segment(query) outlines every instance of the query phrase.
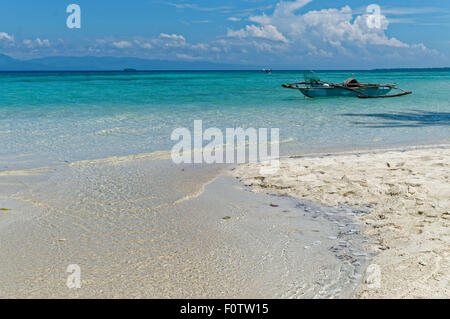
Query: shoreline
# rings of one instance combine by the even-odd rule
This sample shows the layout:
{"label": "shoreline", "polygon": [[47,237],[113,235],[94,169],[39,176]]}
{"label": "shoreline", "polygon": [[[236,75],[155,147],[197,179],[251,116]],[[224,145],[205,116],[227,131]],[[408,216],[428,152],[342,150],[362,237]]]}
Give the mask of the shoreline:
{"label": "shoreline", "polygon": [[[62,160],[55,161],[51,160],[40,160],[30,166],[26,165],[15,167],[7,167],[12,164],[33,162],[31,160],[23,161],[17,159],[33,156],[32,154],[0,155],[0,164],[4,165],[0,171],[0,176],[13,175],[28,175],[39,174],[41,170],[50,169],[59,166],[79,166],[97,164],[116,164],[124,162],[147,160],[171,160],[171,150],[167,149],[158,149],[148,152],[128,153],[119,155],[101,156],[90,156],[86,159]],[[299,149],[299,147],[291,148],[290,145],[297,143],[289,138],[288,141],[283,141],[279,144],[288,149],[284,150],[280,149],[280,158],[299,157],[308,157],[338,154],[360,153],[377,151],[392,150],[425,149],[439,147],[442,145],[450,145],[450,139],[425,140],[418,143],[393,143],[380,145],[364,146],[347,146],[341,145],[337,147],[326,146],[322,147]],[[13,157],[14,161],[6,161],[7,159],[11,160]],[[228,164],[218,164],[222,166]]]}
{"label": "shoreline", "polygon": [[362,298],[449,298],[450,239],[448,233],[450,214],[450,189],[449,182],[450,144],[404,147],[403,148],[346,152],[335,154],[318,154],[307,156],[294,156],[282,158],[280,171],[272,176],[260,174],[258,164],[245,165],[235,170],[234,175],[256,192],[270,192],[303,198],[330,205],[347,204],[353,207],[370,207],[372,213],[356,219],[365,224],[364,234],[376,243],[372,251],[377,253],[372,262],[381,268],[381,287],[369,289],[370,281],[364,285],[356,292],[355,297]]}
{"label": "shoreline", "polygon": [[[253,194],[262,179],[255,175],[258,163],[224,167],[201,167],[173,165],[162,159],[136,155],[70,163],[43,169],[32,169],[33,174],[0,174],[0,191],[8,190],[17,197],[29,198],[25,206],[0,198],[0,203],[14,206],[3,221],[1,241],[12,246],[1,253],[2,260],[7,260],[0,269],[0,277],[8,287],[0,295],[30,297],[108,298],[123,297],[164,298],[229,297],[302,298],[385,298],[398,297],[390,287],[379,290],[369,289],[363,282],[368,261],[381,265],[383,280],[395,282],[396,268],[389,268],[389,262],[398,260],[400,253],[408,257],[411,252],[400,252],[383,231],[396,225],[388,214],[382,219],[373,203],[331,200],[312,196],[300,196],[291,190],[297,185],[288,179],[297,173],[294,164],[305,161],[311,163],[310,170],[325,161],[326,167],[317,168],[318,176],[326,176],[328,171],[340,171],[328,162],[351,158],[346,171],[351,182],[354,168],[361,169],[354,160],[363,158],[367,167],[378,157],[388,154],[406,161],[412,153],[434,150],[449,151],[450,144],[403,147],[401,148],[286,156],[281,158],[282,170],[262,190],[265,194]],[[441,272],[448,267],[448,252],[438,243],[431,251],[431,257],[426,254],[415,262],[423,274],[436,265],[435,256],[441,256],[434,281],[436,293],[424,289],[425,294],[405,295],[400,297],[445,297],[448,292],[445,287],[449,277]],[[76,294],[66,290],[64,261],[72,263],[80,259],[91,273],[87,283],[92,286]],[[14,257],[14,248],[30,252],[35,265],[31,268],[22,264],[34,264],[28,257]],[[256,283],[250,290],[240,291],[243,278]],[[424,211],[424,230],[437,228]],[[118,281],[111,287],[101,276],[112,276]],[[29,189],[18,197],[19,183],[26,185]],[[173,196],[160,198],[164,193],[179,188]],[[445,229],[437,227],[443,236],[439,241],[448,240]],[[15,272],[19,268],[27,268],[28,277]],[[153,183],[142,185],[142,178],[150,178]],[[244,185],[230,180],[233,176],[240,178]],[[169,171],[169,180],[158,172]],[[102,192],[96,194],[94,186],[103,188]],[[256,264],[260,272],[255,274],[252,269]],[[167,254],[157,255],[163,249],[169,250]],[[158,186],[148,193],[144,187],[154,187]],[[292,196],[274,197],[268,193]],[[379,234],[368,231],[372,225]],[[411,291],[400,285],[398,291]],[[322,284],[315,286],[310,277]],[[398,163],[394,161],[390,164],[394,170]],[[445,164],[436,168],[449,170]],[[333,218],[348,220],[345,224]],[[142,282],[147,289],[137,288]],[[365,210],[373,210],[368,214],[360,214]],[[186,253],[180,254],[182,247],[186,247]],[[170,274],[178,273],[176,281]],[[344,243],[341,236],[349,236]],[[144,271],[155,273],[149,277]],[[34,288],[26,291],[26,284]],[[203,228],[203,234],[194,234]],[[125,175],[129,181],[123,185]],[[221,276],[232,273],[231,278]],[[358,223],[365,227],[358,230]],[[420,245],[428,245],[428,239]],[[394,253],[383,259],[388,252]],[[34,281],[29,276],[40,278]],[[159,276],[167,281],[158,281]],[[114,293],[117,289],[124,294]]]}

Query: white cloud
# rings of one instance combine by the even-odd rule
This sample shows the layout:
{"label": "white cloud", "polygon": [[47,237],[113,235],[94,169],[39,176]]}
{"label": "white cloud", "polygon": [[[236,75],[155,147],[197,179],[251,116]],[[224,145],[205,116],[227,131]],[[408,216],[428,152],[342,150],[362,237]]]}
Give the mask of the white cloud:
{"label": "white cloud", "polygon": [[50,41],[47,39],[41,40],[40,38],[36,38],[35,43],[36,41],[36,44],[40,47],[49,47],[50,45]]}
{"label": "white cloud", "polygon": [[380,28],[369,28],[366,15],[361,15],[354,18],[352,10],[348,5],[340,9],[327,9],[310,11],[303,14],[296,14],[295,12],[311,1],[309,0],[298,0],[293,2],[280,2],[271,16],[263,15],[250,17],[251,21],[256,22],[264,26],[274,26],[294,41],[299,40],[315,43],[320,42],[327,45],[336,46],[345,44],[354,46],[371,45],[381,45],[397,47],[407,47],[408,45],[394,38],[388,38],[384,32],[388,27],[389,23],[385,16],[380,16]]}
{"label": "white cloud", "polygon": [[183,35],[175,34],[162,33],[155,37],[149,38],[138,36],[127,38],[119,38],[109,37],[96,39],[88,49],[90,53],[101,54],[112,54],[117,53],[116,49],[127,49],[126,53],[130,56],[153,59],[165,59],[202,60],[207,60],[210,53],[216,54],[220,52],[220,48],[212,48],[209,43],[189,43]]}
{"label": "white cloud", "polygon": [[294,22],[298,17],[295,13],[300,9],[312,1],[313,0],[298,0],[294,1],[281,1],[277,4],[275,9],[272,15],[268,16],[265,14],[258,16],[250,16],[250,21],[256,22],[262,24],[273,24],[277,26],[282,25],[288,26]]}
{"label": "white cloud", "polygon": [[190,45],[190,48],[196,50],[202,50],[204,51],[209,49],[209,45],[205,43],[197,43],[199,44],[194,44]]}
{"label": "white cloud", "polygon": [[356,48],[366,50],[371,46],[379,46],[401,48],[408,48],[409,45],[393,37],[389,38],[385,32],[388,28],[389,23],[387,17],[380,15],[380,28],[370,28],[367,22],[368,16],[364,14],[355,16],[352,10],[348,5],[340,9],[333,8],[320,10],[312,10],[305,13],[299,13],[297,12],[312,0],[298,0],[288,2],[284,1],[279,2],[271,15],[262,14],[262,15],[251,16],[249,20],[258,24],[260,26],[249,25],[244,29],[229,33],[229,34],[242,37],[246,34],[256,33],[255,30],[261,30],[265,28],[273,28],[285,37],[285,42],[289,41],[292,45],[305,49],[315,48],[317,53],[323,56],[331,56],[330,49],[348,54]]}
{"label": "white cloud", "polygon": [[419,15],[423,14],[438,13],[447,12],[449,11],[442,8],[428,7],[417,8],[409,7],[383,7],[381,11],[382,11],[382,14],[403,15]]}
{"label": "white cloud", "polygon": [[120,41],[116,42],[113,42],[112,45],[117,48],[122,49],[132,47],[132,43],[128,41]]}
{"label": "white cloud", "polygon": [[[327,65],[332,68],[336,67],[335,62],[349,67],[365,67],[385,65],[391,65],[419,62],[425,57],[444,60],[448,59],[437,51],[428,49],[424,44],[407,43],[389,35],[389,29],[390,20],[382,13],[379,17],[380,26],[374,28],[370,21],[366,8],[355,11],[347,5],[340,8],[327,8],[320,10],[308,10],[307,5],[313,0],[295,0],[293,1],[279,1],[272,11],[252,15],[247,19],[251,22],[239,30],[232,29],[227,31],[227,39],[221,39],[217,41],[223,52],[227,52],[231,57],[238,56],[236,52],[244,52],[255,53],[253,61],[275,61],[274,64],[280,61],[287,64],[292,64]],[[431,9],[413,10],[393,9],[389,12],[401,12],[408,14],[431,11]],[[304,58],[298,63],[299,55]]]}
{"label": "white cloud", "polygon": [[241,20],[241,18],[235,17],[230,17],[226,19],[233,22],[237,22]]}
{"label": "white cloud", "polygon": [[201,57],[197,57],[186,54],[180,53],[178,54],[176,54],[176,56],[178,59],[190,61],[196,61],[203,60],[203,58]]}
{"label": "white cloud", "polygon": [[417,24],[417,21],[415,19],[407,18],[389,18],[389,23],[392,24]]}
{"label": "white cloud", "polygon": [[178,4],[180,3],[176,3],[166,2],[165,4],[172,6],[178,9],[191,9],[201,11],[216,11],[232,9],[234,8],[231,6],[211,7],[202,7],[195,4],[184,3]]}
{"label": "white cloud", "polygon": [[36,47],[40,48],[49,47],[51,46],[51,42],[47,39],[40,40],[42,39],[38,38],[34,39],[36,40],[24,39],[22,42],[23,45],[28,48],[36,48]]}
{"label": "white cloud", "polygon": [[0,40],[4,40],[12,42],[14,42],[14,36],[7,34],[9,33],[4,32],[0,32]]}
{"label": "white cloud", "polygon": [[145,49],[152,49],[153,47],[153,45],[147,41],[143,41],[139,40],[135,39],[137,40],[134,40],[134,43],[139,47]]}
{"label": "white cloud", "polygon": [[243,29],[237,30],[233,30],[229,29],[227,35],[229,37],[246,38],[250,37],[261,38],[274,41],[289,42],[284,36],[275,26],[271,25],[263,25],[259,27],[254,25],[248,25]]}
{"label": "white cloud", "polygon": [[161,33],[160,36],[160,38],[168,39],[173,40],[184,41],[182,42],[186,41],[185,37],[181,35],[175,34],[171,34]]}

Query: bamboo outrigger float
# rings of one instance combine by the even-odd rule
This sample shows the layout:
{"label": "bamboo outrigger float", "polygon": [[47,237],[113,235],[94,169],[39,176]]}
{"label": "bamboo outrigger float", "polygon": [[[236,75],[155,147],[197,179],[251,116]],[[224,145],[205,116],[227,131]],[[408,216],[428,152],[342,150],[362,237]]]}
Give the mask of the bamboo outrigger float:
{"label": "bamboo outrigger float", "polygon": [[[333,83],[320,80],[313,72],[305,73],[305,81],[303,82],[290,83],[281,85],[285,88],[300,90],[305,96],[310,98],[319,97],[342,96],[346,96],[362,98],[384,98],[397,97],[412,94],[412,91],[406,91],[397,87],[397,84],[382,84],[360,83],[355,79],[351,78],[342,83]],[[397,90],[401,92],[394,94],[388,94],[393,90]]]}

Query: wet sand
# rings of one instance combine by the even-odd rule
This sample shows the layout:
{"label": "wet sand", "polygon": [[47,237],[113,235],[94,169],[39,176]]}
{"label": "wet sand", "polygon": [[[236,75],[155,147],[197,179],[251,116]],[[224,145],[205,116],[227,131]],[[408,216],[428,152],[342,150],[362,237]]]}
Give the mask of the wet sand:
{"label": "wet sand", "polygon": [[381,270],[380,282],[375,283],[372,278],[367,278],[365,283],[354,295],[360,298],[450,298],[450,145],[439,145],[428,147],[373,151],[361,153],[324,154],[306,157],[296,157],[286,158],[281,161],[281,168],[276,174],[266,175],[260,173],[260,164],[245,165],[236,170],[235,175],[246,185],[250,186],[255,191],[290,195],[299,198],[307,199],[329,205],[348,205],[355,208],[365,208],[370,210],[370,214],[354,217],[365,225],[364,233],[374,244],[368,252],[377,253],[371,262]]}
{"label": "wet sand", "polygon": [[[351,296],[361,282],[371,254],[364,251],[368,241],[360,234],[362,228],[350,215],[367,213],[344,206],[332,207],[289,197],[253,193],[229,175],[229,168],[210,166],[176,166],[167,160],[135,157],[82,162],[10,173],[4,171],[0,178],[0,206],[9,209],[0,212],[0,297],[13,298],[212,298],[339,298]],[[81,267],[81,289],[71,290],[66,287],[67,266],[75,263]]]}

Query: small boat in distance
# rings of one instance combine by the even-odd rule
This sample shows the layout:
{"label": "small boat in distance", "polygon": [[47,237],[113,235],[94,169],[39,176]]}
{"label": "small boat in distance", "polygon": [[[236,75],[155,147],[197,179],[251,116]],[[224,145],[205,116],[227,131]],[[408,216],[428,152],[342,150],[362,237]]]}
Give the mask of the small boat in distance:
{"label": "small boat in distance", "polygon": [[271,74],[272,70],[270,68],[266,68],[262,70],[267,74]]}
{"label": "small boat in distance", "polygon": [[122,70],[125,72],[137,72],[137,69],[131,68],[126,68]]}
{"label": "small boat in distance", "polygon": [[[397,87],[397,84],[381,84],[361,83],[352,77],[341,83],[333,83],[320,80],[312,71],[309,72],[305,72],[305,81],[301,82],[285,84],[281,85],[285,88],[300,90],[306,97],[314,98],[315,97],[333,97],[342,96],[364,98],[384,98],[395,97],[412,94],[412,91],[406,91]],[[393,90],[398,90],[402,92],[394,94],[388,94]]]}

